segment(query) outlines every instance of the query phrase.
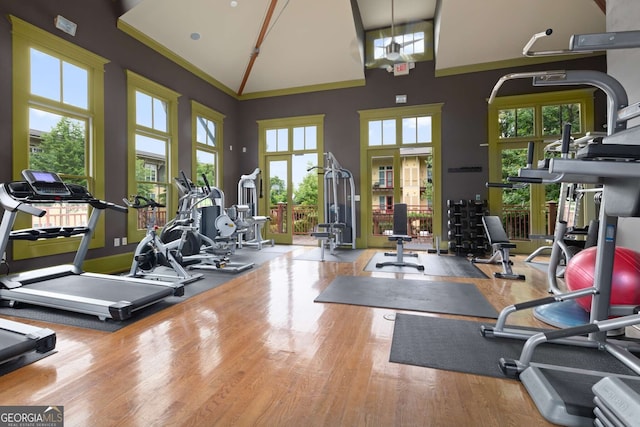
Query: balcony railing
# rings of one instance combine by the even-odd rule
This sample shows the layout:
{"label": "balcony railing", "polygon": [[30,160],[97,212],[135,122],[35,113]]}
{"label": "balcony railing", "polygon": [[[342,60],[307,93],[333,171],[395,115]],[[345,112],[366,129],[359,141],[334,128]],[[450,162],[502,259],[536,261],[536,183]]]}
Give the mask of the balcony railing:
{"label": "balcony railing", "polygon": [[[418,238],[432,235],[433,231],[433,210],[424,206],[416,205],[407,205],[407,226],[408,234],[413,238]],[[378,209],[372,211],[372,235],[383,236],[393,234],[393,209]]]}

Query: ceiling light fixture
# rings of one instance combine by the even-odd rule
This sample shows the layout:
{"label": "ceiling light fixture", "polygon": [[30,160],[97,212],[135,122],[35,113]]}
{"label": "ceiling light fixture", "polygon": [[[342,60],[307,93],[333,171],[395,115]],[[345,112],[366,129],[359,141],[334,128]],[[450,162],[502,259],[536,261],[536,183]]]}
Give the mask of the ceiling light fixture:
{"label": "ceiling light fixture", "polygon": [[235,8],[236,7],[238,6],[238,1],[236,0],[231,0],[230,2],[230,6]]}
{"label": "ceiling light fixture", "polygon": [[401,45],[395,41],[394,10],[394,0],[391,0],[391,15],[392,19],[391,28],[391,42],[386,46],[385,50],[386,54],[386,58],[391,61],[397,61],[400,57],[401,49]]}
{"label": "ceiling light fixture", "polygon": [[67,19],[60,15],[59,15],[54,19],[55,27],[58,29],[72,36],[75,36],[77,28],[77,24]]}
{"label": "ceiling light fixture", "polygon": [[199,33],[195,32],[190,34],[190,38],[193,40],[198,40],[202,37],[201,36]]}

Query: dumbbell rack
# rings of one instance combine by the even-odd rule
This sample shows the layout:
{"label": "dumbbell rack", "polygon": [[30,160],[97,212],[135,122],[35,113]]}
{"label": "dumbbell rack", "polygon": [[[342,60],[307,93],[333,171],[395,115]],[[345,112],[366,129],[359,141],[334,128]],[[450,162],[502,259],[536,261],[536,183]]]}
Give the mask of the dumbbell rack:
{"label": "dumbbell rack", "polygon": [[484,255],[488,249],[488,242],[484,232],[481,217],[487,214],[487,201],[469,200],[447,200],[449,251],[459,256],[475,255],[473,256]]}

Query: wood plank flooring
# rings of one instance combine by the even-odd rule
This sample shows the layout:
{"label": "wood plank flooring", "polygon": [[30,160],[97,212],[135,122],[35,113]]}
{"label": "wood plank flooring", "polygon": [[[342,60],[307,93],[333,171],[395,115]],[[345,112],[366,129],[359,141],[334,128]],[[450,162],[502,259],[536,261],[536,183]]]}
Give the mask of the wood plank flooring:
{"label": "wood plank flooring", "polygon": [[[514,271],[526,274],[527,281],[433,277],[362,271],[375,250],[365,250],[355,264],[294,260],[295,256],[312,248],[299,247],[219,287],[164,310],[113,333],[13,319],[50,328],[57,332],[57,353],[0,378],[0,405],[64,405],[65,426],[454,426],[548,426],[519,382],[389,363],[389,354],[393,330],[393,310],[313,302],[314,298],[338,275],[372,275],[380,277],[461,281],[476,284],[498,311],[509,304],[546,295],[545,274],[522,263],[523,256],[516,257]],[[512,323],[543,327],[529,312],[513,316]],[[478,265],[490,275],[499,266]],[[459,316],[466,320],[486,320]]]}

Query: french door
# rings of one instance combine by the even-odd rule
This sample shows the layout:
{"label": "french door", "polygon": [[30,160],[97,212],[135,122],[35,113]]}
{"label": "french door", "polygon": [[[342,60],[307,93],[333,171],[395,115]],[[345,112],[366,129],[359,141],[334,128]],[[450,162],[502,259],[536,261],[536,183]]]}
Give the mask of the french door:
{"label": "french door", "polygon": [[323,175],[318,172],[321,162],[323,150],[323,115],[263,120],[258,121],[260,154],[259,159],[259,166],[264,173],[263,183],[265,196],[260,203],[260,211],[271,218],[265,230],[266,237],[279,244],[305,243],[322,217],[320,209],[323,199],[320,180]]}
{"label": "french door", "polygon": [[427,248],[435,244],[434,236],[440,236],[442,231],[441,184],[439,179],[441,166],[441,113],[442,103],[407,107],[401,107],[360,111],[361,153],[361,209],[362,217],[361,234],[364,245],[370,247],[378,247],[389,246],[388,236],[393,233],[393,205],[397,203],[407,203],[407,231],[419,246]]}

